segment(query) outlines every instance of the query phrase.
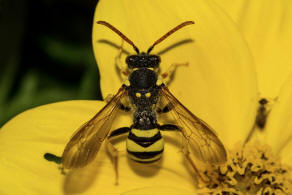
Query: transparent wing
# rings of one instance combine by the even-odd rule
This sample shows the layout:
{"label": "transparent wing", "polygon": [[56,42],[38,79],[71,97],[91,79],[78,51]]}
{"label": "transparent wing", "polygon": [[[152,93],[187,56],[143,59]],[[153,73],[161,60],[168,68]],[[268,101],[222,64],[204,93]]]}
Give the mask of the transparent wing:
{"label": "transparent wing", "polygon": [[202,161],[205,161],[209,163],[222,163],[226,161],[227,157],[226,151],[222,143],[216,135],[212,128],[203,121],[197,117],[192,113],[177,100],[170,92],[166,86],[163,86],[160,92],[162,104],[168,105],[168,108],[175,118],[180,127],[180,129],[185,139],[187,140],[188,146],[195,157]]}
{"label": "transparent wing", "polygon": [[120,88],[117,94],[91,119],[80,127],[72,137],[66,146],[63,153],[62,158],[62,163],[65,168],[77,168],[82,167],[86,165],[94,159],[96,155],[99,150],[102,143],[107,136],[111,128],[114,119],[119,109],[121,99],[125,96],[126,92],[125,88]]}

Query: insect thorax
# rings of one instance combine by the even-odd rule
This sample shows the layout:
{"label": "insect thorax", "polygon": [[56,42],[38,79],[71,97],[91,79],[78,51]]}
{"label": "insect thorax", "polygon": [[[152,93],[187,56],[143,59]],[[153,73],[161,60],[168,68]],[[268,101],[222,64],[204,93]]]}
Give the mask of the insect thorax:
{"label": "insect thorax", "polygon": [[152,109],[152,106],[156,104],[158,100],[158,96],[159,86],[156,85],[157,80],[157,76],[156,72],[153,71],[146,68],[138,68],[140,69],[134,71],[130,74],[129,79],[130,85],[128,89],[128,93],[130,100],[133,105],[135,105],[138,110]]}
{"label": "insect thorax", "polygon": [[134,114],[134,118],[133,120],[135,128],[142,129],[149,129],[157,127],[156,114],[154,109],[158,101],[159,93],[158,95],[159,90],[159,86],[156,85],[157,79],[157,73],[154,71],[147,68],[139,68],[132,72],[129,77],[130,86],[128,88],[128,93],[130,101],[134,106],[135,110]]}
{"label": "insect thorax", "polygon": [[130,84],[133,88],[138,89],[144,89],[146,90],[152,87],[155,87],[157,80],[157,73],[152,70],[142,67],[144,68],[140,68],[132,72],[129,77]]}

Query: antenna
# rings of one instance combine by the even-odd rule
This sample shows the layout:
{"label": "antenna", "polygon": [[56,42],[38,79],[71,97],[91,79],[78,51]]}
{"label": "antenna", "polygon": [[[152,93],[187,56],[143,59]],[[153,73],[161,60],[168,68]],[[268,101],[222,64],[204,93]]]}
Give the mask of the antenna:
{"label": "antenna", "polygon": [[153,45],[149,47],[148,51],[147,49],[147,54],[148,54],[153,50],[154,46],[158,44],[164,40],[172,34],[178,30],[188,25],[193,24],[194,24],[194,21],[186,21],[182,23],[175,27],[169,31],[164,35],[162,37],[155,41]]}
{"label": "antenna", "polygon": [[139,50],[132,41],[128,38],[121,32],[116,28],[107,22],[105,21],[97,21],[97,24],[99,24],[103,25],[107,27],[113,31],[117,34],[124,40],[131,45],[132,45],[137,54],[141,53],[139,51]]}

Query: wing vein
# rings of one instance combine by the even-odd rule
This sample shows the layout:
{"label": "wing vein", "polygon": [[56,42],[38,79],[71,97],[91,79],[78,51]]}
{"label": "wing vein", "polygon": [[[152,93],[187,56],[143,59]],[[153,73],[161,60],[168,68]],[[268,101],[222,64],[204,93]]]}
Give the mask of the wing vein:
{"label": "wing vein", "polygon": [[167,87],[163,86],[160,91],[161,99],[162,103],[166,105],[170,104],[172,108],[171,112],[176,120],[180,127],[181,132],[187,141],[186,149],[190,149],[193,155],[200,160],[209,162],[210,163],[221,163],[226,161],[227,156],[226,151],[223,145],[212,129],[207,123],[200,119],[191,112],[178,101],[170,92]]}
{"label": "wing vein", "polygon": [[107,136],[111,128],[111,126],[114,120],[118,110],[118,106],[120,103],[121,99],[125,96],[127,91],[124,87],[121,87],[116,95],[92,118],[78,129],[72,137],[66,146],[63,153],[62,158],[62,163],[65,168],[75,168],[82,167],[93,161],[101,146],[104,140]]}

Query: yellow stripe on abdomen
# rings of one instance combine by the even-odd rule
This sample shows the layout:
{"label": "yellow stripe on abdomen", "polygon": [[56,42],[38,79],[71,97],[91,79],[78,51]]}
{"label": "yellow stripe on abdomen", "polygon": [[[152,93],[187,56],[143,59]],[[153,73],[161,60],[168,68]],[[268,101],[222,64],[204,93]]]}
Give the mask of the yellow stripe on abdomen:
{"label": "yellow stripe on abdomen", "polygon": [[150,138],[153,137],[158,133],[159,133],[159,131],[156,127],[155,129],[144,130],[136,129],[131,129],[131,133],[132,133],[138,137]]}
{"label": "yellow stripe on abdomen", "polygon": [[143,147],[139,145],[135,142],[132,140],[127,139],[127,143],[126,141],[127,146],[127,150],[133,152],[154,152],[161,151],[164,147],[164,143],[163,139],[161,139],[159,140],[147,147]]}
{"label": "yellow stripe on abdomen", "polygon": [[161,157],[164,147],[164,141],[158,129],[142,130],[136,129],[132,129],[129,135],[126,143],[127,145],[127,150],[131,158],[136,161],[143,162],[151,162],[157,160]]}

